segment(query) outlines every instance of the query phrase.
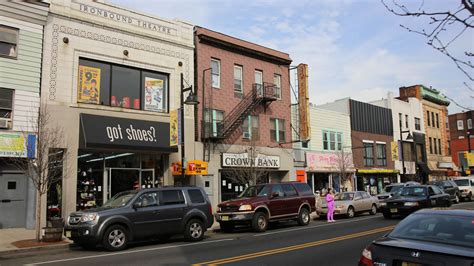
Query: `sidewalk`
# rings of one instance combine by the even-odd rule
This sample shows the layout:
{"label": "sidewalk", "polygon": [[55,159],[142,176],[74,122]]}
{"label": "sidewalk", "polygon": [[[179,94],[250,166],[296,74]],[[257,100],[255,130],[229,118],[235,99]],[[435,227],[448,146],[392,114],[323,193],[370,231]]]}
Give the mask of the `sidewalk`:
{"label": "sidewalk", "polygon": [[35,238],[36,234],[35,230],[26,229],[22,228],[17,228],[13,229],[0,229],[0,256],[3,255],[17,253],[27,252],[46,249],[65,248],[69,248],[70,243],[72,242],[65,238],[63,238],[63,241],[57,242],[36,242]]}

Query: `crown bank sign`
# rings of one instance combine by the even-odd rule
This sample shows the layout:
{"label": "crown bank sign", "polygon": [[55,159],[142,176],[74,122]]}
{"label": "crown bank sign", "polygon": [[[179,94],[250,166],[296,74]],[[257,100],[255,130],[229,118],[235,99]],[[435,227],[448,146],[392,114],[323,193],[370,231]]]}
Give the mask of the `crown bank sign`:
{"label": "crown bank sign", "polygon": [[251,167],[253,162],[253,166],[257,168],[280,168],[280,156],[271,156],[267,155],[259,154],[253,159],[249,158],[248,153],[238,153],[240,154],[232,153],[222,153],[222,167]]}

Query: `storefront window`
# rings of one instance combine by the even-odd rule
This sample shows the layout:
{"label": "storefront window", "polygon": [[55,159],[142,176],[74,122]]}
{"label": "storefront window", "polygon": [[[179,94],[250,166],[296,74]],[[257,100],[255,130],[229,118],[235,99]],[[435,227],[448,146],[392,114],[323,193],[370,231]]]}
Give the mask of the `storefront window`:
{"label": "storefront window", "polygon": [[82,103],[106,105],[125,108],[158,112],[168,112],[168,75],[155,72],[145,71],[139,69],[100,62],[81,58],[79,61],[77,102]]}

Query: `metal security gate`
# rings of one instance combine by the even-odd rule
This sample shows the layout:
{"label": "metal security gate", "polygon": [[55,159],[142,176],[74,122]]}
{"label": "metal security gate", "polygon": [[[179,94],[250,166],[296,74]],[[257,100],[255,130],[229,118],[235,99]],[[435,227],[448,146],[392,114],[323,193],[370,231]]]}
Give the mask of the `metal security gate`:
{"label": "metal security gate", "polygon": [[26,227],[26,208],[27,186],[27,177],[22,174],[16,174],[0,173],[0,229],[7,228],[19,228]]}

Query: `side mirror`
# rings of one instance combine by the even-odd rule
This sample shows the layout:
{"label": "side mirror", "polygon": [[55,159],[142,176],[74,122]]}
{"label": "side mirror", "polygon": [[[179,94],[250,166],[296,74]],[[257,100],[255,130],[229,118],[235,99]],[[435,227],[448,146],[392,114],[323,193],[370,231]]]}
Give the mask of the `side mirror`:
{"label": "side mirror", "polygon": [[271,197],[272,199],[278,197],[279,197],[279,193],[277,192],[272,192]]}
{"label": "side mirror", "polygon": [[138,202],[134,202],[132,206],[134,210],[135,209],[141,208],[142,204],[140,201],[136,201]]}

